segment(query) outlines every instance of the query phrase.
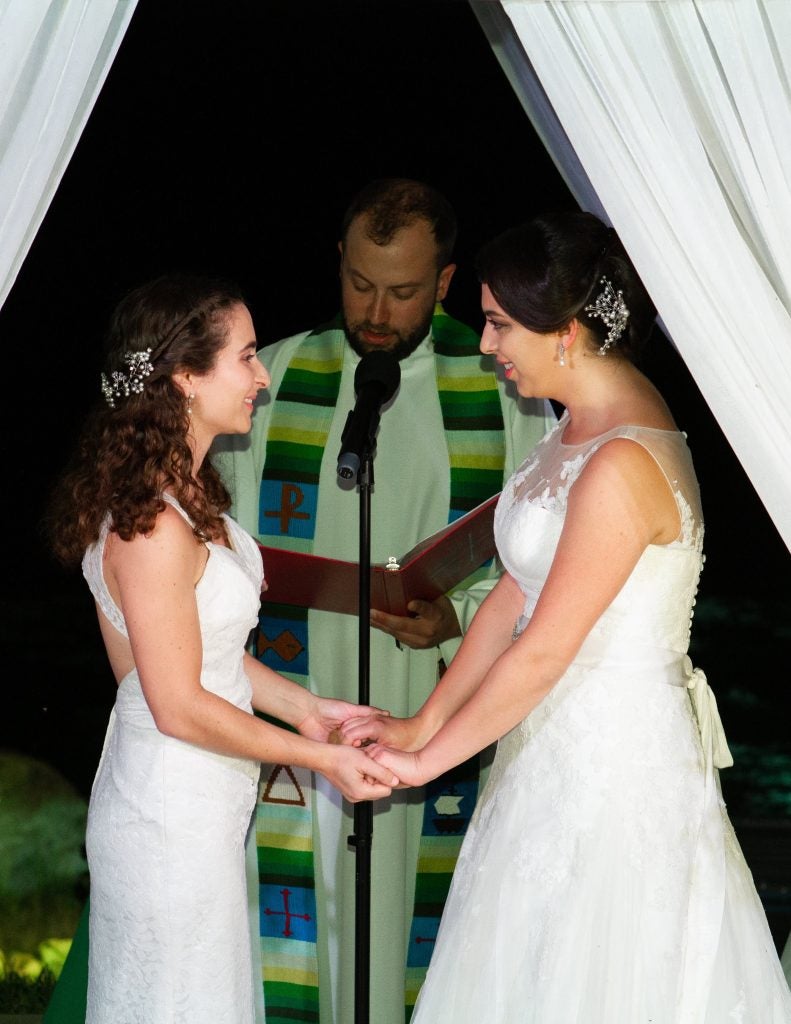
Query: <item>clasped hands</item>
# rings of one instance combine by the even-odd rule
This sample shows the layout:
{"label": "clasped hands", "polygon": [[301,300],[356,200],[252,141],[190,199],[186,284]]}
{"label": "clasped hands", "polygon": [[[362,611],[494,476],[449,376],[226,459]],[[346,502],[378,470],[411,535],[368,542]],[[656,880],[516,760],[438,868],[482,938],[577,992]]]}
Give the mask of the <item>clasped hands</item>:
{"label": "clasped hands", "polygon": [[[345,756],[329,756],[321,758],[328,763],[322,771],[348,801],[380,799],[393,789],[421,785],[431,777],[421,770],[419,749],[426,738],[420,736],[416,718],[396,719],[389,712],[373,707],[357,707],[341,701],[318,699],[312,711],[297,728],[301,734],[314,740],[327,741],[336,747],[354,748]],[[407,607],[411,615],[401,617],[373,609],[370,613],[371,625],[394,638],[397,643],[415,649],[425,649],[437,646],[444,641],[462,635],[454,607],[446,596],[432,601],[412,600]]]}
{"label": "clasped hands", "polygon": [[[358,705],[346,701],[309,695],[303,715],[293,723],[301,736],[318,742],[320,746],[311,767],[323,774],[348,801],[374,800],[389,796],[392,789],[419,784],[408,762],[401,763],[399,759],[414,756],[389,747],[389,743],[396,747],[413,742],[409,736],[418,734],[414,727],[415,719],[395,719],[385,710],[370,706]],[[397,763],[404,768],[404,774],[393,766]]]}
{"label": "clasped hands", "polygon": [[398,718],[391,716],[389,712],[374,708],[365,708],[366,714],[349,718],[340,725],[330,738],[332,742],[359,748],[378,765],[390,770],[399,780],[395,788],[404,788],[423,784],[427,779],[421,772],[419,748],[421,744],[417,721],[413,718]]}

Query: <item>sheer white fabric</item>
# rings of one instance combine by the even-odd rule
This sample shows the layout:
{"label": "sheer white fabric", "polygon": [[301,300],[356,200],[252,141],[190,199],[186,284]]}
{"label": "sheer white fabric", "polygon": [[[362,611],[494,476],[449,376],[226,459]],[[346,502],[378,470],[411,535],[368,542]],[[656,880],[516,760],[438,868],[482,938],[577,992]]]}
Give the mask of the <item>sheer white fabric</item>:
{"label": "sheer white fabric", "polygon": [[785,0],[504,0],[503,5],[473,2],[473,6],[527,111],[582,207],[605,215],[619,233],[658,308],[662,320],[787,545],[791,546],[791,475],[787,455],[791,431],[791,224],[791,7]]}
{"label": "sheer white fabric", "polygon": [[5,301],[83,130],[134,11],[136,0],[0,0],[0,239],[0,306]]}

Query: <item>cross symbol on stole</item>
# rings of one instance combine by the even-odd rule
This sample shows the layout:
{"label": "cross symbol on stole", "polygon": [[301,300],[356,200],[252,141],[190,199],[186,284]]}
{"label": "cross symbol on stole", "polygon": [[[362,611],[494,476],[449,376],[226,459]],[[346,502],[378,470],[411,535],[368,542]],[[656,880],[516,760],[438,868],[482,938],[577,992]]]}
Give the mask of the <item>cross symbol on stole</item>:
{"label": "cross symbol on stole", "polygon": [[282,482],[281,487],[281,503],[279,509],[265,510],[263,515],[270,518],[280,518],[280,534],[288,534],[289,524],[292,518],[305,520],[310,518],[310,513],[297,511],[304,501],[304,493],[300,487],[292,483]]}
{"label": "cross symbol on stole", "polygon": [[265,906],[263,912],[268,916],[284,916],[284,929],[282,933],[284,937],[290,937],[293,933],[291,930],[290,925],[292,918],[299,918],[306,921],[310,920],[310,914],[300,914],[290,911],[289,906],[289,897],[291,894],[291,890],[285,888],[280,891],[283,898],[284,910],[274,910]]}

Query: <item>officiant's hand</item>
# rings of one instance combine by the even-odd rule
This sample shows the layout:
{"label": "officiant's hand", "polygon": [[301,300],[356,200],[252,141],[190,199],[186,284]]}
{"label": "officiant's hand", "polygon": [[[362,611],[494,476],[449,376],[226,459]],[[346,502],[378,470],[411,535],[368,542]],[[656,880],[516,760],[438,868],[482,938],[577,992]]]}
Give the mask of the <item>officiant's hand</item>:
{"label": "officiant's hand", "polygon": [[432,602],[413,600],[407,606],[411,614],[405,617],[392,615],[379,610],[372,609],[370,613],[371,624],[376,628],[394,637],[397,642],[414,649],[425,649],[434,647],[445,641],[461,635],[461,628],[453,605],[449,599],[443,595]]}

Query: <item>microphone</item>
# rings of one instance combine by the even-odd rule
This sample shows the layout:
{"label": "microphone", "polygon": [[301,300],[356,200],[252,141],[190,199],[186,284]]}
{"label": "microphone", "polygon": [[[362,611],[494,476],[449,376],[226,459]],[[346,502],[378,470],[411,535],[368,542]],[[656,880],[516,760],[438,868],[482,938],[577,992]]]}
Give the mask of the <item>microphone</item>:
{"label": "microphone", "polygon": [[344,479],[351,479],[359,470],[362,458],[366,450],[372,451],[375,443],[374,438],[379,422],[381,406],[389,400],[399,386],[401,373],[399,361],[389,351],[379,350],[364,354],[355,372],[354,387],[357,398],[354,408],[348,415],[342,438],[341,450],[338,459],[337,473]]}

